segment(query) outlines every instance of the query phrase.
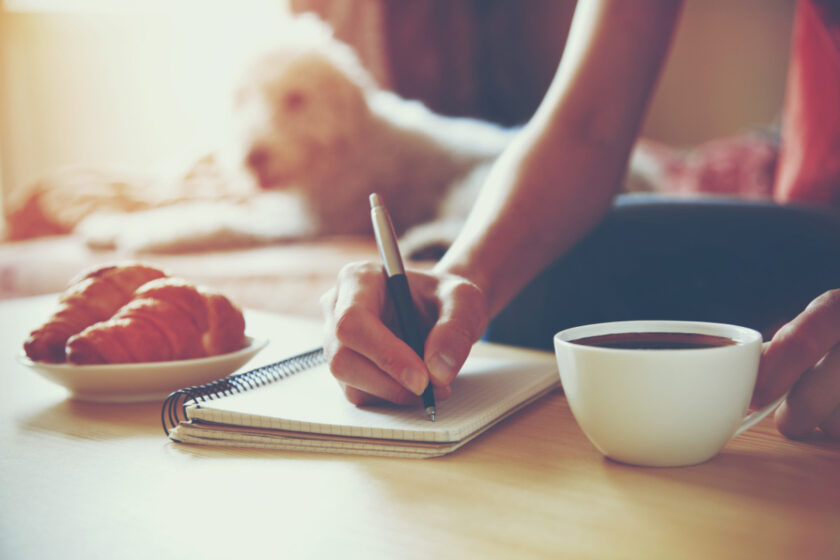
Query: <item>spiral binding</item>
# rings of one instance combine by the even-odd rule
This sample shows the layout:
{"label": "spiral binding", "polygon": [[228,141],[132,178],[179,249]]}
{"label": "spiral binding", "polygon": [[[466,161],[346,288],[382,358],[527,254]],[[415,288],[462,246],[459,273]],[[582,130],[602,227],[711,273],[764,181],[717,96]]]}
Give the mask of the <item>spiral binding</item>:
{"label": "spiral binding", "polygon": [[164,401],[161,411],[161,422],[166,435],[183,420],[188,420],[187,407],[192,404],[197,404],[218,398],[244,392],[276,382],[324,362],[323,348],[317,348],[262,367],[220,379],[206,384],[184,388],[171,393]]}

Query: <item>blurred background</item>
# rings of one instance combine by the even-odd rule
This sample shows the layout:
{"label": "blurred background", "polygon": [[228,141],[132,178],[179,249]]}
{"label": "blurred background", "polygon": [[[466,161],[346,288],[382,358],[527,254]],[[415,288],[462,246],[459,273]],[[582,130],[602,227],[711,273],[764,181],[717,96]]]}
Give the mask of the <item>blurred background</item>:
{"label": "blurred background", "polygon": [[[74,163],[118,166],[143,171],[184,166],[194,157],[220,144],[224,132],[232,78],[248,56],[270,39],[277,23],[290,14],[287,0],[0,0],[0,204],[14,190],[47,170]],[[673,48],[644,126],[644,137],[683,147],[775,122],[782,105],[794,0],[688,0]],[[374,0],[341,0],[331,2],[347,12]]]}

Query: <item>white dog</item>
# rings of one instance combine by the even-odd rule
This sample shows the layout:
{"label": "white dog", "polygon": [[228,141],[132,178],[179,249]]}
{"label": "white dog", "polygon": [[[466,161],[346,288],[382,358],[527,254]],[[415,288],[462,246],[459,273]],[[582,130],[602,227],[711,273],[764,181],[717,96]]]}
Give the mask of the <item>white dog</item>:
{"label": "white dog", "polygon": [[447,244],[463,222],[487,169],[511,140],[516,131],[473,119],[443,117],[432,112],[423,105],[378,88],[351,48],[335,39],[326,24],[309,15],[296,18],[294,36],[257,57],[248,67],[235,92],[231,143],[220,152],[219,160],[233,191],[243,196],[239,201],[189,200],[127,215],[95,215],[78,226],[93,246],[119,246],[137,251],[176,251],[340,234],[370,234],[368,194],[378,192],[386,202],[399,234],[422,225],[406,238],[411,253],[427,245]]}

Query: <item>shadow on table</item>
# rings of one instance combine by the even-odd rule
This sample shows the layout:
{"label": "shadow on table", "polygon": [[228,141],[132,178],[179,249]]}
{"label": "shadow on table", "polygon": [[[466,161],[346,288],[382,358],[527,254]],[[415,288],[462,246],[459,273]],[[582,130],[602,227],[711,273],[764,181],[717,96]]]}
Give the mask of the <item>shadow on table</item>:
{"label": "shadow on table", "polygon": [[156,402],[111,404],[86,402],[68,398],[20,421],[19,426],[22,431],[43,432],[52,432],[74,437],[88,439],[112,439],[154,435],[165,437],[160,422],[161,403]]}

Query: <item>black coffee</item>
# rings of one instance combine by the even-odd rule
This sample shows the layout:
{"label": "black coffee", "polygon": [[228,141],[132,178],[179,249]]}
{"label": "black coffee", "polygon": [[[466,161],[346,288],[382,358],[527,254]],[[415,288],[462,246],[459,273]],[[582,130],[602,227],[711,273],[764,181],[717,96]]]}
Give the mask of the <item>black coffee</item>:
{"label": "black coffee", "polygon": [[647,350],[666,349],[670,350],[677,349],[698,349],[725,346],[737,344],[736,340],[726,337],[693,333],[649,332],[633,332],[629,333],[616,333],[586,337],[570,341],[576,344],[617,349],[642,349]]}

